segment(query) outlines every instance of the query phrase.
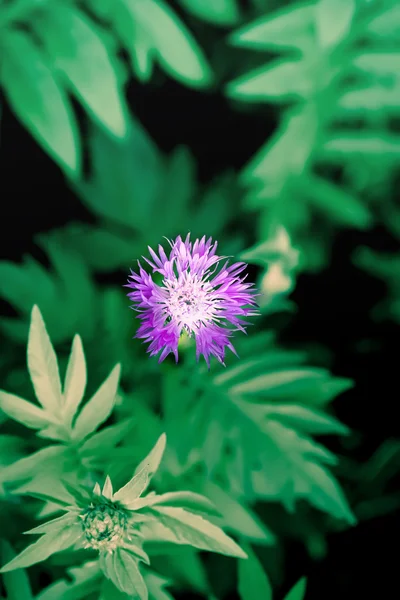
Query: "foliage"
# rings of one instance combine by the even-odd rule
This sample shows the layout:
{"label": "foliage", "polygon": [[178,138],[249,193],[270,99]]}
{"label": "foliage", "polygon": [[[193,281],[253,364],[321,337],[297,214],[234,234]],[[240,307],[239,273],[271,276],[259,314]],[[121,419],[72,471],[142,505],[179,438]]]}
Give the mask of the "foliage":
{"label": "foliage", "polygon": [[[326,272],[337,237],[345,228],[360,244],[346,262],[368,278],[382,279],[386,285],[370,316],[375,321],[400,322],[399,252],[399,212],[395,196],[399,159],[398,123],[400,11],[396,0],[249,1],[227,0],[0,0],[1,99],[62,170],[66,185],[79,199],[86,218],[35,234],[35,247],[19,263],[0,259],[0,298],[10,310],[0,316],[0,380],[0,424],[0,510],[2,600],[120,600],[138,598],[165,600],[193,592],[208,600],[221,600],[236,592],[242,600],[305,600],[306,578],[286,580],[286,560],[295,539],[314,561],[325,557],[332,534],[399,509],[400,500],[395,483],[399,461],[399,442],[394,437],[371,449],[362,464],[353,456],[363,436],[338,419],[338,408],[355,402],[358,384],[330,363],[331,348],[305,349],[290,331],[301,319],[295,301],[298,278],[305,271]],[[190,231],[193,238],[207,235],[219,241],[218,252],[250,264],[248,279],[256,283],[261,314],[236,345],[239,356],[207,368],[195,362],[191,339],[183,336],[179,343],[180,362],[157,364],[134,337],[138,326],[123,289],[129,271],[150,246]],[[156,96],[173,80],[173,89],[188,88],[193,96],[223,98],[223,110],[246,120],[249,111],[267,125],[276,114],[280,118],[275,131],[238,174],[232,167],[211,178],[202,177],[196,149],[180,143],[168,153],[134,113],[131,87]],[[383,231],[388,248],[369,246],[368,231]],[[42,536],[29,546],[22,541],[21,531]],[[211,150],[214,133],[211,122],[208,135]]]}

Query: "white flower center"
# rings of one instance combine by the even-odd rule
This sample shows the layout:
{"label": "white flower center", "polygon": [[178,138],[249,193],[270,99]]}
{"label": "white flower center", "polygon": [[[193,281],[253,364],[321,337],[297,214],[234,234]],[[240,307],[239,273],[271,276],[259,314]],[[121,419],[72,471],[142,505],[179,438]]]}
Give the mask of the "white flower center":
{"label": "white flower center", "polygon": [[211,292],[214,290],[208,282],[200,281],[189,273],[174,281],[164,281],[164,285],[168,292],[168,297],[165,302],[166,311],[170,319],[186,329],[190,333],[202,324],[215,319],[217,315],[217,311],[219,304],[218,300],[212,297]]}

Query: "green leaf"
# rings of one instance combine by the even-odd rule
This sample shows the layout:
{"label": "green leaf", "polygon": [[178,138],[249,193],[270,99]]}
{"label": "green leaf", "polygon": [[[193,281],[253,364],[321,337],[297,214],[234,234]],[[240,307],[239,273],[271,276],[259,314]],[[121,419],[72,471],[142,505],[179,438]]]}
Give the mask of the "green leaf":
{"label": "green leaf", "polygon": [[304,60],[278,60],[273,63],[250,72],[229,83],[227,87],[227,94],[232,97],[250,101],[269,101],[277,99],[280,101],[287,101],[293,99],[307,97],[311,92],[315,84],[316,73],[309,71],[309,67]]}
{"label": "green leaf", "polygon": [[330,158],[338,158],[342,160],[345,156],[348,161],[353,155],[362,155],[381,158],[384,157],[388,160],[393,158],[397,160],[400,153],[400,137],[396,135],[390,134],[376,136],[372,134],[359,131],[351,134],[344,132],[337,131],[334,135],[324,143],[323,149],[325,154]]}
{"label": "green leaf", "polygon": [[149,453],[141,462],[136,468],[135,473],[141,472],[143,468],[146,467],[148,471],[149,479],[155,474],[159,467],[166,447],[166,443],[167,439],[164,432],[157,441],[155,445]]}
{"label": "green leaf", "polygon": [[23,533],[27,535],[36,534],[44,534],[52,532],[59,531],[63,529],[67,526],[72,526],[77,520],[77,515],[73,513],[68,512],[60,517],[55,518],[40,525]]}
{"label": "green leaf", "polygon": [[110,415],[114,405],[118,387],[121,367],[118,363],[114,368],[108,377],[103,383],[91,399],[85,404],[77,418],[73,428],[72,438],[76,441],[81,441],[99,427]]}
{"label": "green leaf", "polygon": [[118,548],[113,554],[107,554],[101,564],[105,571],[106,576],[115,584],[118,589],[125,593],[141,600],[148,600],[148,593],[146,584],[140,572],[137,559],[133,557],[131,553],[122,548]]}
{"label": "green leaf", "polygon": [[305,595],[307,582],[306,578],[301,578],[289,592],[285,597],[284,600],[303,600]]}
{"label": "green leaf", "polygon": [[44,58],[26,33],[11,27],[2,38],[2,57],[0,75],[4,88],[5,94],[14,112],[37,140],[52,157],[70,174],[74,176],[79,175],[81,158],[80,143],[76,121],[68,98],[60,86],[52,71],[46,63]]}
{"label": "green leaf", "polygon": [[86,363],[81,338],[77,334],[74,338],[68,363],[66,373],[63,392],[63,416],[67,423],[70,425],[83,398],[87,380],[86,367]]}
{"label": "green leaf", "polygon": [[204,492],[212,501],[223,516],[223,524],[225,528],[239,535],[244,536],[248,539],[254,541],[259,544],[266,544],[270,545],[274,544],[276,540],[275,536],[261,520],[249,507],[243,505],[231,495],[220,487],[208,480],[204,486]]}
{"label": "green leaf", "polygon": [[[3,573],[3,579],[4,587],[7,594],[7,600],[34,600],[31,588],[27,574],[21,570],[17,573]],[[1,561],[2,563],[10,561],[15,557],[15,552],[7,540],[1,540]]]}
{"label": "green leaf", "polygon": [[244,561],[239,561],[238,570],[238,589],[241,600],[265,600],[273,600],[272,589],[268,578],[257,557],[250,546],[246,545],[246,552],[248,556],[248,559]]}
{"label": "green leaf", "polygon": [[240,18],[240,11],[236,0],[180,0],[181,4],[189,11],[198,18],[216,25],[229,27],[236,24]]}
{"label": "green leaf", "polygon": [[59,552],[68,548],[77,542],[82,535],[82,529],[77,523],[77,525],[45,534],[37,541],[29,546],[4,566],[0,570],[3,573],[17,569],[25,568],[43,561],[53,554]]}
{"label": "green leaf", "polygon": [[218,527],[214,525],[200,516],[187,511],[182,508],[158,506],[153,506],[151,509],[157,520],[157,525],[152,524],[149,526],[154,528],[157,533],[157,527],[161,525],[161,537],[165,532],[166,536],[165,541],[169,541],[178,544],[188,545],[198,548],[240,558],[246,558],[245,552],[230,538]]}
{"label": "green leaf", "polygon": [[129,504],[130,510],[137,510],[142,507],[146,507],[158,505],[163,505],[174,506],[179,505],[179,507],[192,511],[204,512],[212,515],[219,514],[216,508],[210,500],[204,496],[190,491],[180,491],[176,492],[169,492],[159,495],[150,495]]}
{"label": "green leaf", "polygon": [[103,496],[111,500],[113,495],[113,489],[110,477],[107,474],[103,488],[101,493],[102,493]]}
{"label": "green leaf", "polygon": [[270,404],[266,406],[264,414],[267,419],[272,419],[280,421],[284,424],[295,428],[306,433],[310,433],[318,435],[336,434],[341,435],[349,435],[350,431],[348,428],[335,418],[297,404],[281,403],[283,404]]}
{"label": "green leaf", "polygon": [[147,487],[149,482],[149,474],[148,467],[145,466],[142,470],[133,477],[126,485],[121,488],[115,493],[113,497],[113,501],[117,501],[123,503],[126,507],[130,508],[132,505],[135,506],[135,502],[141,495]]}
{"label": "green leaf", "polygon": [[356,7],[355,0],[319,0],[316,4],[316,19],[317,31],[320,44],[322,48],[333,46],[337,44],[343,40],[349,31]]}
{"label": "green leaf", "polygon": [[172,596],[163,588],[169,584],[169,580],[155,573],[146,573],[145,580],[149,593],[149,597],[153,600],[174,600]]}
{"label": "green leaf", "polygon": [[61,383],[59,374],[57,358],[48,334],[41,314],[39,308],[35,305],[32,310],[27,352],[28,368],[38,401],[42,404],[43,408],[56,417],[59,415],[62,404],[62,398]]}
{"label": "green leaf", "polygon": [[201,50],[189,31],[179,19],[171,7],[161,0],[144,0],[140,3],[133,0],[123,0],[129,14],[137,26],[144,30],[162,67],[172,76],[182,82],[193,87],[206,87],[211,83],[212,73]]}
{"label": "green leaf", "polygon": [[27,427],[34,429],[39,429],[48,426],[52,421],[50,416],[42,409],[27,401],[7,392],[0,390],[0,409],[11,418],[21,423]]}
{"label": "green leaf", "polygon": [[294,391],[303,381],[308,382],[309,380],[322,382],[329,377],[327,373],[324,369],[298,367],[294,369],[280,370],[273,372],[262,374],[256,377],[250,378],[239,384],[233,385],[230,389],[231,394],[242,395],[253,395],[253,396],[270,394],[275,398],[286,394],[290,391]]}
{"label": "green leaf", "polygon": [[110,448],[115,446],[126,436],[128,432],[132,430],[134,423],[132,419],[128,419],[105,428],[89,437],[79,449],[79,453],[84,460],[99,457],[100,459],[109,456]]}
{"label": "green leaf", "polygon": [[38,31],[55,69],[65,77],[78,97],[102,126],[117,137],[125,137],[127,130],[127,111],[121,89],[118,81],[116,59],[113,55],[111,49],[106,46],[95,25],[81,12],[74,8],[64,4],[60,4],[55,7],[50,6],[36,27]]}
{"label": "green leaf", "polygon": [[306,44],[312,42],[315,8],[314,2],[309,2],[301,3],[300,2],[275,12],[271,15],[266,15],[234,32],[230,38],[231,43],[235,45],[249,47],[261,50],[266,50],[277,47],[294,47],[300,49]]}

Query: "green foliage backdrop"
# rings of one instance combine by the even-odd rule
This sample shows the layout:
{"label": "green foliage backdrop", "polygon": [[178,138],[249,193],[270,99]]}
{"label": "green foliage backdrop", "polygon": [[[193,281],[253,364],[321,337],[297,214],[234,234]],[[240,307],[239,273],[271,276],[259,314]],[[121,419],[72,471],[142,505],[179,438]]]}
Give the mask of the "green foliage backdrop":
{"label": "green foliage backdrop", "polygon": [[[121,600],[129,598],[165,600],[193,595],[210,600],[238,597],[242,600],[304,600],[313,575],[286,581],[285,565],[293,540],[299,541],[312,561],[325,559],[331,535],[400,508],[400,496],[391,483],[399,467],[400,441],[390,438],[358,464],[351,451],[360,439],[337,415],[337,408],[359,383],[331,369],[330,352],[284,341],[282,333],[300,318],[292,293],[303,275],[328,273],[334,242],[343,232],[385,230],[394,252],[360,244],[345,260],[373,283],[378,279],[386,285],[384,295],[371,310],[370,323],[389,322],[391,328],[400,322],[399,250],[400,211],[396,196],[400,157],[400,6],[396,0],[249,1],[227,0],[0,0],[0,109],[10,111],[63,173],[65,183],[91,218],[36,233],[36,252],[20,261],[0,260],[0,293],[5,309],[0,319],[0,528],[2,569],[2,600]],[[195,362],[193,339],[180,340],[180,362],[156,363],[134,337],[138,326],[122,288],[130,270],[150,246],[190,231],[193,238],[206,235],[218,240],[221,254],[245,260],[260,292],[260,314],[246,336],[239,334],[235,343],[240,358],[229,356],[226,367]],[[275,131],[238,172],[232,168],[207,181],[201,180],[194,150],[182,144],[165,154],[131,109],[127,91],[132,79],[156,96],[171,79],[202,97],[222,95],[231,114],[278,120]],[[109,527],[124,544],[108,555],[100,541],[112,541]],[[28,546],[22,532],[42,535]],[[207,144],[213,145],[213,128],[210,122]]]}

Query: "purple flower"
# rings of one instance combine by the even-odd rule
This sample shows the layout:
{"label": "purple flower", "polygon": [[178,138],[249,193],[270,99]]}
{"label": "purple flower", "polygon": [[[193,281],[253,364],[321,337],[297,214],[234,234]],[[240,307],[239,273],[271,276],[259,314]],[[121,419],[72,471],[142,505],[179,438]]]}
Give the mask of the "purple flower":
{"label": "purple flower", "polygon": [[196,339],[196,353],[197,361],[202,353],[208,366],[210,355],[215,356],[223,365],[226,347],[236,354],[235,350],[230,340],[233,332],[239,330],[245,332],[243,317],[257,315],[254,284],[244,282],[246,278],[239,276],[246,267],[246,263],[235,263],[229,266],[227,261],[221,267],[221,261],[225,258],[216,255],[217,243],[203,237],[192,244],[189,234],[184,242],[179,235],[174,242],[168,240],[171,250],[168,257],[160,244],[158,248],[158,255],[149,247],[152,262],[144,257],[154,273],[160,273],[163,279],[160,286],[153,281],[152,275],[146,272],[138,260],[139,274],[131,271],[130,280],[127,286],[134,290],[127,295],[134,303],[132,308],[140,313],[138,317],[142,322],[135,336],[149,343],[148,351],[152,357],[160,352],[159,362],[163,361],[171,351],[178,362],[178,344],[181,334],[185,332]]}

